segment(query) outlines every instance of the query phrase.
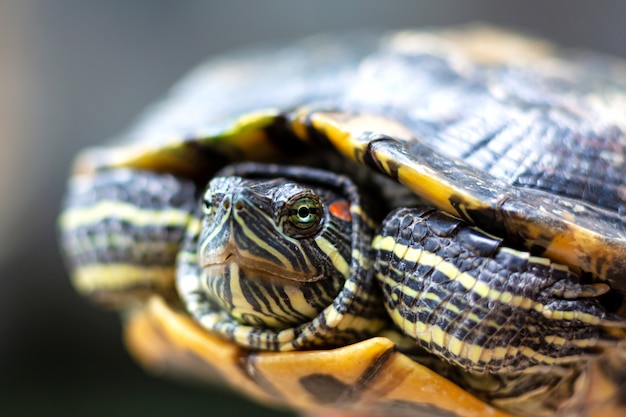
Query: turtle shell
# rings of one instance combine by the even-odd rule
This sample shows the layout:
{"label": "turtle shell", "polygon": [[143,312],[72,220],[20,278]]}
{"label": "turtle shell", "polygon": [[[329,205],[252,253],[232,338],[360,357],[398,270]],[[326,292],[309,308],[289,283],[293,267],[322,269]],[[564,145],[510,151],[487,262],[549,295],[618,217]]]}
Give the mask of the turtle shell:
{"label": "turtle shell", "polygon": [[[319,36],[279,49],[244,52],[213,60],[195,70],[113,146],[87,150],[77,158],[74,178],[113,168],[132,168],[173,174],[203,185],[221,167],[235,161],[306,161],[302,155],[333,153],[346,157],[398,181],[427,203],[531,251],[547,257],[615,289],[614,311],[625,310],[626,227],[623,218],[626,207],[626,143],[624,115],[626,99],[626,64],[620,60],[587,52],[561,50],[547,42],[483,26],[450,30],[401,32],[382,35],[357,34],[334,38]],[[406,416],[508,415],[483,403],[438,374],[402,355],[389,338],[374,338],[334,350],[270,353],[252,352],[208,334],[178,309],[171,282],[164,282],[138,303],[115,303],[128,311],[125,336],[131,352],[150,370],[197,376],[202,379],[222,378],[257,399],[305,410],[336,408]],[[576,410],[582,415],[622,415],[626,410],[615,403],[625,382],[610,380],[595,367],[607,366],[599,363],[589,370],[590,386],[604,385],[606,389],[586,390],[588,397],[577,399]],[[87,293],[99,285],[75,280],[77,287]],[[620,350],[618,364],[624,368],[623,354]]]}

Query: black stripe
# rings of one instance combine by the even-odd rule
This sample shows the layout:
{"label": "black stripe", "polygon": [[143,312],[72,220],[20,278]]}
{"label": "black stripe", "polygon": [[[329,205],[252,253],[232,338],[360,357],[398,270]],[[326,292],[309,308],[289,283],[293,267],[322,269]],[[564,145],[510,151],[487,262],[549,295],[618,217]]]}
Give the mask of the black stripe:
{"label": "black stripe", "polygon": [[[385,351],[374,359],[353,385],[346,384],[336,379],[333,375],[317,373],[307,375],[299,379],[301,386],[318,402],[325,404],[330,404],[341,407],[348,406],[354,403],[358,403],[361,399],[363,392],[367,390],[368,386],[376,382],[379,377],[383,372],[384,366],[395,352],[394,347]],[[378,393],[382,398],[385,393]]]}

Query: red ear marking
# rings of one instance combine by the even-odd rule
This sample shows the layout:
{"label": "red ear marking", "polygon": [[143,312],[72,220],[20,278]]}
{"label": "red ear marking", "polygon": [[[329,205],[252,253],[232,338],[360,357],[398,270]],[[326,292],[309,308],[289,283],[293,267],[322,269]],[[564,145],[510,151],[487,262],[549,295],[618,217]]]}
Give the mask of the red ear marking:
{"label": "red ear marking", "polygon": [[352,221],[352,216],[350,212],[350,206],[347,200],[339,200],[332,203],[329,207],[329,212],[334,216],[344,221]]}

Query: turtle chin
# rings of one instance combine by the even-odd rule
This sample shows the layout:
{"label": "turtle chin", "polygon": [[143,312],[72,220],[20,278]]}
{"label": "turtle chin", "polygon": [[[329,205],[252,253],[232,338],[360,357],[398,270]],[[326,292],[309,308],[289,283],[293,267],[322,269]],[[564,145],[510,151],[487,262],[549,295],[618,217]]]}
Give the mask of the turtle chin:
{"label": "turtle chin", "polygon": [[318,279],[312,282],[301,282],[291,279],[284,275],[243,265],[234,261],[228,261],[223,263],[204,266],[203,273],[202,286],[208,297],[216,303],[235,320],[242,324],[262,328],[267,328],[279,330],[296,326],[309,321],[318,315],[328,305],[321,300],[312,300],[310,295],[319,293],[315,287],[321,284]]}

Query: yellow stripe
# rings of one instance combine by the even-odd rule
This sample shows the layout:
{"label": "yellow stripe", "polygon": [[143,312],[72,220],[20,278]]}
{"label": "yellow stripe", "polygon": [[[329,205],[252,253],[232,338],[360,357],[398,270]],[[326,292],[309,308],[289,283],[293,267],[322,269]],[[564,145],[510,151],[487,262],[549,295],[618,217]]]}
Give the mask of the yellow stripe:
{"label": "yellow stripe", "polygon": [[198,217],[191,216],[187,224],[187,235],[193,234],[194,235],[199,235],[202,229],[202,223],[201,219],[197,218]]}
{"label": "yellow stripe", "polygon": [[198,262],[198,256],[196,251],[192,252],[186,251],[180,251],[177,256],[177,262],[181,262],[189,264],[197,264]]}
{"label": "yellow stripe", "polygon": [[73,282],[78,291],[85,293],[90,293],[96,291],[122,291],[126,289],[142,285],[148,285],[160,288],[166,288],[173,285],[175,273],[175,266],[162,266],[148,267],[129,264],[98,264],[81,267],[75,270],[73,276]]}
{"label": "yellow stripe", "polygon": [[[212,226],[212,233],[204,238],[201,242],[198,253],[206,253],[206,247],[221,234],[223,233],[224,227],[231,227],[225,225],[231,216],[222,216],[219,220],[221,221],[219,225]],[[202,222],[198,221],[199,224],[190,224],[188,227],[188,233],[192,233],[197,236],[202,230]]]}
{"label": "yellow stripe", "polygon": [[[551,310],[544,305],[529,298],[507,292],[503,292],[490,287],[488,283],[479,280],[467,272],[462,272],[452,263],[435,254],[419,248],[413,248],[397,243],[391,236],[381,237],[377,236],[373,242],[374,249],[382,249],[393,253],[400,259],[404,259],[414,263],[433,267],[438,271],[444,274],[451,280],[459,282],[464,288],[477,294],[487,300],[510,304],[516,307],[527,310],[534,310],[543,314],[546,318],[554,320],[579,320],[584,323],[591,324],[598,324],[600,319],[596,316],[578,311],[571,311]],[[507,252],[514,255],[518,253],[523,257],[530,258],[527,252],[519,252],[512,249],[506,248]]]}
{"label": "yellow stripe", "polygon": [[363,211],[361,206],[352,204],[350,208],[351,214],[359,216],[366,225],[371,229],[376,229],[379,225],[372,219]]}
{"label": "yellow stripe", "polygon": [[328,257],[331,261],[335,269],[341,273],[345,278],[348,278],[350,274],[350,266],[347,260],[346,260],[332,243],[322,236],[321,235],[317,237],[316,236],[315,241],[318,246]]}
{"label": "yellow stripe", "polygon": [[[241,232],[252,242],[258,247],[263,249],[273,256],[284,269],[295,269],[295,267],[284,253],[268,244],[267,243],[267,237],[262,238],[252,231],[241,217],[235,212],[234,218],[238,225]],[[228,214],[220,217],[221,223],[216,226],[212,226],[213,230],[211,235],[204,237],[200,245],[199,253],[206,253],[208,245],[222,233],[225,227],[232,227],[228,224],[232,216]],[[298,239],[291,239],[293,244],[297,247],[300,252],[303,252]],[[311,263],[307,256],[305,259],[310,270],[318,269]],[[199,234],[201,225],[192,224],[187,229],[196,228]],[[259,216],[266,216],[266,214],[259,210],[255,210]],[[230,239],[233,239],[233,234],[231,229]]]}
{"label": "yellow stripe", "polygon": [[530,259],[530,255],[528,252],[524,251],[520,251],[507,247],[500,247],[499,250],[501,252],[507,253],[518,258],[523,259],[528,261],[529,257]]}
{"label": "yellow stripe", "polygon": [[[253,242],[257,247],[262,248],[276,258],[281,265],[286,269],[295,269],[295,267],[284,254],[284,253],[268,244],[266,242],[268,238],[267,236],[260,237],[250,229],[244,220],[239,215],[235,214],[235,218],[240,227],[241,230],[246,237]],[[308,257],[306,257],[307,264],[311,267],[311,271],[316,269],[310,263]],[[296,239],[291,240],[296,244],[299,249],[301,250],[299,243]],[[262,215],[265,216],[261,210],[257,210],[258,215]]]}
{"label": "yellow stripe", "polygon": [[[420,322],[411,322],[405,319],[397,310],[388,311],[393,320],[403,331],[407,335],[420,340],[427,345],[435,345],[448,350],[461,359],[449,358],[460,366],[477,370],[483,370],[483,364],[504,359],[507,354],[512,357],[519,354],[545,364],[555,364],[572,362],[572,358],[567,356],[559,357],[553,357],[542,354],[526,346],[500,346],[489,349],[483,346],[471,344],[452,335],[440,327]],[[383,276],[383,281],[388,285],[398,284],[389,277]],[[471,364],[464,364],[462,360],[469,360]],[[407,287],[402,286],[405,292]]]}
{"label": "yellow stripe", "polygon": [[165,209],[143,209],[129,203],[110,200],[106,200],[89,207],[70,209],[62,214],[59,221],[62,228],[68,230],[82,226],[98,223],[108,218],[113,218],[122,220],[138,226],[145,226],[150,225],[165,226],[169,225],[176,226],[184,226],[189,222],[193,215],[187,211],[173,208]]}

